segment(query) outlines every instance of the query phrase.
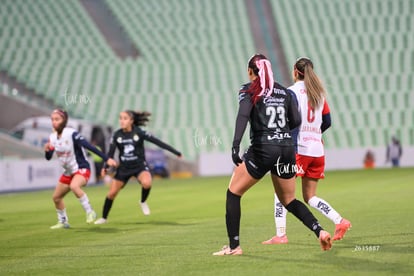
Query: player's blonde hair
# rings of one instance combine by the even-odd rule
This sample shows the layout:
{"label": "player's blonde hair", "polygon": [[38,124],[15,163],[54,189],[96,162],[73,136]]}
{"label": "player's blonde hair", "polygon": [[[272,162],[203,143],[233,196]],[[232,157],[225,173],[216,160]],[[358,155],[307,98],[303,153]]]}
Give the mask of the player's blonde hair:
{"label": "player's blonde hair", "polygon": [[308,58],[299,58],[294,65],[294,69],[297,74],[297,78],[300,80],[304,80],[305,85],[310,106],[313,108],[317,108],[323,104],[324,98],[326,98],[326,92],[322,82],[313,69],[313,65],[312,61]]}

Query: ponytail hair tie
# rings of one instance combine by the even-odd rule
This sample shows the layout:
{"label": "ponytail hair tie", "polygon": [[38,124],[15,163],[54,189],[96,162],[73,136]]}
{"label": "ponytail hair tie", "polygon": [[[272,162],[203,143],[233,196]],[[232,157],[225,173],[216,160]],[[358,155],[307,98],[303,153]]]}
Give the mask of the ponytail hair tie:
{"label": "ponytail hair tie", "polygon": [[265,97],[266,97],[270,96],[273,91],[274,85],[273,71],[272,70],[270,61],[266,59],[261,59],[257,61],[256,60],[256,65],[259,70],[258,75],[260,79],[261,92],[257,96],[261,96],[265,95]]}

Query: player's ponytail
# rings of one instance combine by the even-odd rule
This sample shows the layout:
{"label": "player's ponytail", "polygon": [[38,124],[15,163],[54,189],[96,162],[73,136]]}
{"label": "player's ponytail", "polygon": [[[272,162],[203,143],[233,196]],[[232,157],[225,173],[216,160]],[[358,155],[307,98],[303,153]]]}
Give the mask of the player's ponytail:
{"label": "player's ponytail", "polygon": [[270,62],[263,54],[257,54],[250,58],[248,64],[248,68],[252,69],[253,73],[257,76],[251,83],[247,91],[248,92],[253,94],[252,99],[254,104],[263,96],[267,97],[272,93],[274,86],[274,82],[273,73]]}
{"label": "player's ponytail", "polygon": [[147,122],[149,122],[149,118],[151,115],[151,113],[146,111],[137,111],[127,110],[126,113],[129,114],[133,121],[133,125],[138,126],[146,126]]}
{"label": "player's ponytail", "polygon": [[297,76],[299,80],[304,80],[305,85],[310,106],[313,108],[317,108],[323,104],[323,101],[326,96],[326,92],[324,87],[321,81],[313,69],[313,64],[311,60],[307,58],[299,58],[296,62],[293,69],[297,72]]}

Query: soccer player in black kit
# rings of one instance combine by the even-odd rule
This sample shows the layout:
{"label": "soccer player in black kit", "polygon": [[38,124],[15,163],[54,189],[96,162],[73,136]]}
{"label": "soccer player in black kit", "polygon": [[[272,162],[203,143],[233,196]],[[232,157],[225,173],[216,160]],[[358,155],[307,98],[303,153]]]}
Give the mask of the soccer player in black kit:
{"label": "soccer player in black kit", "polygon": [[[236,120],[236,124],[232,150],[232,159],[236,166],[229,185],[226,196],[226,224],[229,243],[213,255],[239,255],[243,254],[240,244],[239,238],[241,211],[240,200],[244,193],[261,179],[270,170],[275,192],[283,205],[309,228],[319,239],[322,250],[329,250],[332,246],[330,234],[321,227],[317,220],[305,205],[295,198],[295,175],[296,171],[295,146],[290,131],[300,125],[301,121],[296,98],[293,93],[274,81],[271,65],[264,55],[256,54],[248,61],[248,76],[251,82],[242,86],[239,93],[239,109]],[[239,146],[248,122],[250,122],[250,135],[251,145],[244,155],[243,161],[239,156]]]}
{"label": "soccer player in black kit", "polygon": [[142,123],[142,114],[127,110],[120,113],[120,124],[121,128],[114,133],[112,138],[108,155],[113,158],[116,149],[119,149],[119,159],[120,163],[116,170],[115,176],[111,182],[110,189],[104,202],[102,218],[98,219],[94,224],[102,224],[107,223],[107,218],[115,198],[118,193],[128,181],[130,177],[136,177],[139,182],[142,186],[141,202],[140,203],[144,215],[150,215],[150,210],[146,202],[152,185],[152,178],[145,159],[144,140],[148,141],[153,143],[162,148],[167,150],[180,157],[181,153],[175,149],[156,138],[139,127]]}

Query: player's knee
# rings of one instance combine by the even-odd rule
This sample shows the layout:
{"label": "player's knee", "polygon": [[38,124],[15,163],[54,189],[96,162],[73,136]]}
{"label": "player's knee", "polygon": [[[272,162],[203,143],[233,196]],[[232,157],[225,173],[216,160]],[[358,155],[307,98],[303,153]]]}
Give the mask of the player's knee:
{"label": "player's knee", "polygon": [[62,199],[62,197],[54,195],[53,194],[52,199],[54,203],[59,203]]}
{"label": "player's knee", "polygon": [[151,188],[152,184],[152,182],[149,178],[149,180],[141,181],[141,184],[144,189],[148,189]]}
{"label": "player's knee", "polygon": [[76,185],[70,185],[70,189],[79,199],[84,193],[81,188],[80,186]]}
{"label": "player's knee", "polygon": [[108,195],[107,196],[108,199],[113,200],[115,199],[119,191],[109,191]]}

